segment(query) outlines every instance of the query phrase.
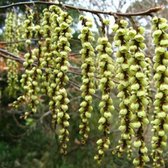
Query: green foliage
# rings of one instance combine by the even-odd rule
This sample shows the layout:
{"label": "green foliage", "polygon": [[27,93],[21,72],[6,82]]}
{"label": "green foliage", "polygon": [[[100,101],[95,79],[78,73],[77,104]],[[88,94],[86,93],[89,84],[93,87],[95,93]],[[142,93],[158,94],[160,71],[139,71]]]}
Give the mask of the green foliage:
{"label": "green foliage", "polygon": [[[98,108],[98,103],[95,99],[94,104],[93,118],[92,122],[91,127],[93,138],[84,146],[79,143],[78,134],[78,123],[74,122],[79,118],[74,112],[71,116],[72,124],[70,130],[73,130],[71,134],[71,138],[69,152],[66,156],[62,156],[59,152],[59,143],[57,137],[56,140],[51,130],[50,126],[48,122],[48,117],[44,119],[42,126],[38,121],[35,127],[31,126],[23,129],[18,126],[12,116],[9,109],[3,108],[5,104],[0,104],[4,111],[1,111],[0,127],[1,131],[0,139],[0,167],[5,168],[49,168],[77,168],[79,167],[84,168],[89,167],[96,168],[97,166],[93,158],[95,149],[95,145],[94,143],[99,134],[95,126],[97,123],[98,116],[97,112]],[[104,162],[104,168],[111,166],[117,168],[121,167],[125,168],[130,165],[130,161],[125,158],[125,164],[123,164],[123,158],[119,159],[115,156],[111,157],[109,152]],[[26,122],[19,118],[19,113],[15,116],[21,125],[26,126]],[[10,98],[8,96],[6,99]],[[16,113],[20,111],[15,111]]]}

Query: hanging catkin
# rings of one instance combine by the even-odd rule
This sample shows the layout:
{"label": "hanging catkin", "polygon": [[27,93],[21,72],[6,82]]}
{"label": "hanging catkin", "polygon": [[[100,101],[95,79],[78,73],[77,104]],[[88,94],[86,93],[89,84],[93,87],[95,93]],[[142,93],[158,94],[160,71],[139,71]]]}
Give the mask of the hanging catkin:
{"label": "hanging catkin", "polygon": [[80,112],[81,124],[79,125],[80,133],[82,136],[82,143],[85,143],[88,138],[88,135],[90,131],[89,122],[90,117],[91,119],[91,113],[93,109],[92,104],[92,97],[95,92],[94,85],[94,73],[95,69],[94,64],[94,59],[95,55],[93,46],[92,45],[93,40],[94,42],[94,38],[92,33],[90,29],[91,29],[92,25],[92,21],[87,18],[83,16],[81,16],[80,19],[82,22],[83,27],[79,36],[80,40],[81,40],[82,48],[80,51],[82,59],[82,63],[81,67],[82,71],[82,85],[80,88],[82,92],[81,96],[83,100],[81,101],[79,112]]}

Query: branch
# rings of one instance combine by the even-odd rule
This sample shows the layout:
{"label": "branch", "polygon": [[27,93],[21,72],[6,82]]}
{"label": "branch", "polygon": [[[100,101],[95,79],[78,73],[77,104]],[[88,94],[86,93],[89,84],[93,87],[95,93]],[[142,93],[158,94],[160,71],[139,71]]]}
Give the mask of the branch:
{"label": "branch", "polygon": [[10,59],[14,60],[22,64],[24,61],[24,59],[16,56],[16,55],[13,54],[9,52],[8,51],[1,48],[0,49],[0,53],[1,51],[0,56],[4,57],[2,58]]}
{"label": "branch", "polygon": [[[0,41],[0,46],[1,44],[4,45],[4,44],[6,45],[10,44],[9,45],[11,44],[20,43],[26,42],[26,40],[36,41],[34,42],[43,41],[47,39],[45,38],[42,38],[38,39],[25,39],[14,41]],[[69,40],[73,41],[77,41],[77,42],[80,40],[72,38]]]}
{"label": "branch", "polygon": [[[9,59],[14,60],[20,63],[21,64],[23,64],[25,61],[25,59],[15,55],[12,53],[8,51],[1,48],[0,49],[0,57],[2,57],[6,59]],[[68,74],[69,73],[71,73],[76,75],[81,76],[81,69],[77,67],[71,66],[69,66]],[[33,64],[33,66],[37,66],[37,62]],[[119,83],[114,79],[112,80],[116,83]],[[99,79],[99,77],[95,76],[96,79]],[[73,55],[74,54],[70,54],[69,56]]]}
{"label": "branch", "polygon": [[117,15],[118,16],[128,17],[133,16],[150,15],[151,17],[151,13],[155,13],[163,9],[164,8],[163,6],[159,6],[152,8],[148,9],[144,11],[133,13],[124,13],[108,11],[95,10],[89,9],[78,7],[76,7],[69,5],[59,3],[49,2],[40,1],[37,1],[33,2],[23,2],[13,3],[8,5],[0,6],[0,10],[5,10],[5,9],[17,6],[33,5],[37,4],[41,5],[45,5],[49,6],[51,5],[55,5],[65,8],[74,10],[87,12],[95,14],[103,14],[115,16]]}
{"label": "branch", "polygon": [[[22,43],[24,42],[28,39],[22,39],[24,40],[11,41],[0,41],[0,45],[5,45],[3,44],[9,45],[7,44],[11,45],[9,44]],[[39,41],[39,39],[29,39],[32,41]]]}
{"label": "branch", "polygon": [[[17,56],[13,54],[8,51],[1,48],[0,49],[0,57],[2,57],[6,59],[11,59],[16,61],[22,64],[25,62],[25,59]],[[69,66],[69,70],[68,73],[76,74],[77,75],[81,75],[81,71],[80,68],[71,66]],[[32,65],[37,66],[37,64],[35,63]]]}

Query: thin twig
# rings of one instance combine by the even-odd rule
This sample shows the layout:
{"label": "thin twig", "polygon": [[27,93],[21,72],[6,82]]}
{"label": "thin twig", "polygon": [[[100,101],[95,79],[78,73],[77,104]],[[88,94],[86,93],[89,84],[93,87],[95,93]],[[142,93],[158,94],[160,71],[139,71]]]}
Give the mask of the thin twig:
{"label": "thin twig", "polygon": [[12,115],[15,122],[17,126],[23,129],[26,129],[28,127],[24,125],[23,125],[20,123],[19,122],[17,118],[16,117],[14,112],[12,112]]}
{"label": "thin twig", "polygon": [[50,110],[46,112],[40,117],[39,121],[40,119],[40,123],[43,123],[43,119],[49,115],[51,115],[51,111]]}
{"label": "thin twig", "polygon": [[[11,41],[0,41],[0,44],[12,44],[19,43],[26,42],[27,39],[22,39],[24,40]],[[40,39],[29,39],[32,41],[38,41],[42,39]]]}
{"label": "thin twig", "polygon": [[[14,41],[0,41],[0,44],[4,45],[3,44],[9,45],[7,44],[11,45],[9,44],[21,43],[26,42],[26,40],[36,41],[36,42],[40,41],[44,41],[47,39],[45,38],[42,38],[38,39],[25,39]],[[71,41],[78,41],[79,43],[79,40],[77,39],[72,38]]]}
{"label": "thin twig", "polygon": [[68,9],[72,9],[74,10],[87,12],[95,14],[103,14],[110,15],[114,16],[114,15],[126,17],[135,16],[147,15],[151,16],[151,13],[155,13],[163,9],[163,6],[159,6],[152,8],[148,9],[144,11],[133,13],[124,13],[108,11],[104,11],[88,9],[79,7],[75,7],[70,5],[63,4],[51,2],[38,1],[35,1],[31,2],[23,2],[13,3],[8,5],[0,6],[0,10],[4,10],[8,8],[19,6],[32,5],[36,4],[43,5],[48,5],[46,6],[55,5],[60,6]]}

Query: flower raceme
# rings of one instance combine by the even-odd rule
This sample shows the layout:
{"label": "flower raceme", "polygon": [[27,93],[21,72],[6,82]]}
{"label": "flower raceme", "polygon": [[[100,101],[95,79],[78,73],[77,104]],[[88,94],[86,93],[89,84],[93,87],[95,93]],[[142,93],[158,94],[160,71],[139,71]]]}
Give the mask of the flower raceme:
{"label": "flower raceme", "polygon": [[168,30],[168,24],[166,19],[164,18],[160,18],[154,17],[152,21],[153,25],[153,32],[152,37],[153,35],[153,41],[155,45],[155,55],[153,60],[154,62],[154,76],[156,91],[155,99],[154,104],[155,110],[154,108],[153,122],[152,120],[153,128],[152,147],[153,165],[155,168],[160,167],[164,165],[163,155],[162,157],[163,149],[166,147],[167,143],[167,137],[166,133],[168,132],[168,123],[167,125],[168,119],[167,113],[168,107],[167,102],[168,91],[167,93],[168,87],[167,88],[168,80],[167,81],[168,74],[168,68],[167,70],[168,62],[168,53],[167,49],[168,45],[167,40],[168,42],[168,35],[166,31]]}
{"label": "flower raceme", "polygon": [[[111,92],[114,90],[115,81],[117,85],[117,96],[113,96],[115,100],[120,100],[119,107],[119,128],[121,135],[115,150],[119,156],[124,152],[127,152],[127,156],[133,159],[134,166],[138,168],[143,168],[149,160],[148,147],[146,143],[145,131],[148,126],[152,108],[153,89],[151,84],[154,79],[156,91],[154,105],[154,112],[152,120],[152,151],[153,167],[156,168],[164,165],[162,157],[164,148],[167,144],[168,119],[167,114],[168,107],[167,96],[168,72],[167,68],[168,64],[168,36],[167,32],[168,28],[167,19],[154,17],[152,20],[152,25],[153,32],[152,36],[155,47],[155,55],[153,60],[154,64],[153,67],[150,59],[146,54],[146,50],[144,30],[141,26],[136,26],[130,27],[131,23],[123,19],[117,20],[112,29],[114,36],[112,45],[105,35],[107,33],[103,31],[103,37],[98,37],[97,43],[92,29],[93,23],[87,16],[81,16],[80,20],[82,27],[78,37],[81,43],[80,55],[81,61],[81,84],[80,88],[81,94],[81,101],[79,109],[80,122],[79,127],[79,133],[83,144],[87,142],[91,129],[92,119],[94,116],[93,96],[100,98],[99,107],[100,116],[98,120],[98,129],[103,135],[96,140],[97,149],[97,153],[94,158],[99,164],[107,151],[110,150],[111,141],[110,137],[113,119],[112,116],[114,109],[114,105]],[[69,102],[70,102],[67,89],[67,85],[70,80],[68,74],[70,70],[69,54],[71,51],[70,41],[73,35],[71,27],[73,20],[66,10],[54,5],[50,5],[49,7],[44,9],[37,21],[34,11],[30,8],[24,22],[20,28],[24,29],[20,33],[25,40],[24,69],[20,82],[25,93],[17,99],[13,104],[16,108],[22,102],[28,104],[28,109],[23,118],[33,118],[34,114],[38,112],[38,107],[44,96],[49,100],[48,104],[51,115],[51,124],[54,131],[58,136],[60,143],[60,152],[66,154],[70,135],[69,129],[70,125]],[[17,20],[14,13],[8,13],[6,21],[6,27],[5,37],[7,41],[12,42],[13,35],[13,31],[18,26],[13,24]],[[8,61],[8,83],[13,93],[16,88],[12,87],[17,83],[17,63],[12,61]],[[19,55],[18,45],[14,44],[7,47],[9,51]],[[104,27],[108,25],[109,21],[104,20],[102,30],[107,31]],[[16,32],[16,39],[20,38]],[[95,43],[97,46],[94,50]],[[100,97],[95,94],[99,93]],[[33,39],[38,39],[39,41]]]}
{"label": "flower raceme", "polygon": [[98,53],[99,71],[100,80],[99,83],[99,88],[102,94],[100,104],[99,102],[100,112],[101,117],[100,117],[98,122],[99,126],[98,127],[99,131],[103,132],[103,137],[98,140],[97,141],[97,151],[98,151],[94,158],[100,163],[101,162],[106,150],[108,150],[110,146],[110,141],[109,137],[110,131],[110,125],[112,117],[112,111],[114,110],[113,101],[111,97],[111,90],[112,90],[114,86],[114,82],[112,80],[112,72],[114,68],[113,65],[113,61],[111,57],[112,51],[112,47],[107,38],[108,37],[100,37],[98,40],[98,44],[96,48],[96,49]]}
{"label": "flower raceme", "polygon": [[80,112],[81,123],[79,126],[80,131],[79,132],[82,136],[82,143],[85,143],[88,138],[90,130],[89,123],[89,119],[91,118],[91,114],[93,110],[92,104],[93,94],[95,93],[94,82],[94,73],[95,69],[94,60],[95,55],[93,45],[92,47],[92,43],[94,40],[93,33],[91,32],[92,22],[91,20],[83,16],[81,16],[80,19],[82,23],[83,27],[79,36],[80,41],[81,39],[82,49],[80,50],[82,62],[81,68],[82,70],[82,85],[80,88],[82,92],[81,96],[83,99],[82,103],[81,101],[79,112]]}

